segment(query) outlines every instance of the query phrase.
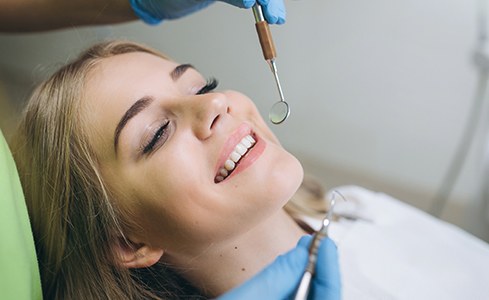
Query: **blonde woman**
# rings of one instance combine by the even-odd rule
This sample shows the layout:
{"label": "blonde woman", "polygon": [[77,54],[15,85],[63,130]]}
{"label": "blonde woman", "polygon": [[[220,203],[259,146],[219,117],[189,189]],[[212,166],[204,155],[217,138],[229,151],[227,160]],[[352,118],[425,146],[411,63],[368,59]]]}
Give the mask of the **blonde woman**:
{"label": "blonde woman", "polygon": [[[28,104],[18,132],[14,151],[29,210],[40,263],[43,292],[47,299],[115,299],[216,297],[245,282],[281,254],[293,248],[304,232],[283,208],[301,184],[304,171],[296,158],[283,149],[258,112],[251,99],[235,91],[216,91],[217,81],[207,80],[190,64],[179,64],[148,48],[130,42],[108,42],[93,46],[73,62],[63,67],[37,89]],[[322,265],[333,266],[327,287],[315,297],[339,297],[339,279],[335,246],[329,241],[322,252],[333,254]],[[289,296],[298,283],[299,273],[291,283],[281,287]],[[306,244],[298,264],[305,266]]]}
{"label": "blonde woman", "polygon": [[[0,31],[38,31],[66,27],[124,22],[140,18],[147,23],[156,24],[165,19],[179,18],[206,7],[214,1],[204,0],[134,0],[95,1],[91,0],[57,1],[44,1],[21,0],[17,1],[1,1],[0,6]],[[13,162],[7,146],[0,131],[0,189],[2,193],[0,207],[3,223],[1,235],[3,241],[0,252],[4,254],[1,259],[2,271],[0,275],[0,298],[37,299],[41,296],[39,278],[24,201]],[[92,279],[93,286],[82,280],[74,285],[71,281],[76,279],[82,272],[77,273],[76,268],[70,269],[65,280],[55,280],[66,277],[62,274],[45,276],[44,284],[50,286],[50,290],[44,293],[47,297],[70,298],[104,298],[123,295],[122,298],[139,298],[152,294],[150,290],[161,290],[161,285],[139,290],[133,280],[128,280],[127,272],[119,272],[113,265],[109,273],[104,273],[109,269],[101,267],[99,275],[107,280]],[[252,293],[269,298],[283,298],[293,287],[296,280],[302,271],[306,253],[307,241],[305,241],[246,284],[227,295],[229,299],[242,298],[255,298]],[[285,19],[285,10],[282,0],[259,0],[263,7],[265,17],[269,23],[282,24]],[[71,222],[67,220],[52,220],[55,225],[46,227],[54,230],[49,234],[51,238],[60,230],[67,234],[73,233],[60,227],[66,226],[61,221]],[[49,257],[48,261],[53,262],[55,255],[70,256],[64,250],[51,253],[39,245],[41,257]],[[243,8],[250,8],[256,1],[229,0],[224,2]],[[276,284],[269,286],[270,278],[274,278],[275,282],[292,283],[278,288]],[[73,236],[61,238],[60,249],[69,249],[64,243]],[[335,255],[336,248],[329,251],[320,253]],[[95,291],[85,293],[83,289],[89,289],[96,285]],[[44,189],[33,183],[32,188],[36,191]],[[319,267],[318,277],[331,278],[322,273]],[[44,265],[43,271],[52,271],[51,266]],[[42,244],[44,240],[42,232],[37,244]],[[41,153],[36,158],[50,160]],[[92,262],[96,265],[102,260],[96,259]],[[56,283],[45,283],[54,278]],[[53,268],[60,270],[59,264]],[[31,172],[27,166],[26,172]],[[112,217],[112,211],[107,214]],[[324,286],[318,285],[318,290]],[[54,186],[64,188],[57,184]],[[94,241],[100,245],[105,244]],[[55,204],[51,208],[56,209]],[[90,276],[95,274],[86,273]]]}

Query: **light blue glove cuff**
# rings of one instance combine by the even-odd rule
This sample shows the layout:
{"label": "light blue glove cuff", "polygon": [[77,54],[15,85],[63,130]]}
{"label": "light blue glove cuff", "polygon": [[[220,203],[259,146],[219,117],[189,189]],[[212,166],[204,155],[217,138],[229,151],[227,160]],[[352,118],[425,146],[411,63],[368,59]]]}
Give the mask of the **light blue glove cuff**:
{"label": "light blue glove cuff", "polygon": [[136,15],[147,24],[156,25],[166,19],[168,20],[180,18],[187,15],[202,9],[208,6],[214,2],[214,0],[141,0],[129,0],[131,6]]}

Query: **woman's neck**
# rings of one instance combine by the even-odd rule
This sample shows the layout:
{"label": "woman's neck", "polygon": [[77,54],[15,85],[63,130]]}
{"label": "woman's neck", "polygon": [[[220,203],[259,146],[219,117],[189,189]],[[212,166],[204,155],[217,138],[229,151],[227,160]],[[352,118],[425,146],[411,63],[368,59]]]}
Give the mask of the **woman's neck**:
{"label": "woman's neck", "polygon": [[176,265],[180,269],[185,270],[182,275],[194,285],[202,290],[206,295],[213,296],[219,295],[242,283],[253,276],[270,263],[279,255],[284,253],[293,248],[301,236],[306,234],[284,210],[280,211],[246,233],[224,244],[216,244],[210,245],[197,257],[182,257],[170,259],[172,264]]}

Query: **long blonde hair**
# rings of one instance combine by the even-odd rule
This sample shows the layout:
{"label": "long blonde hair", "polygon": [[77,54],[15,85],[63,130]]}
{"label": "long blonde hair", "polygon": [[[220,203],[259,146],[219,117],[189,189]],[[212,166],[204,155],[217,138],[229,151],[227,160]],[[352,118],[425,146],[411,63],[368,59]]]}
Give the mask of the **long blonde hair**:
{"label": "long blonde hair", "polygon": [[[138,44],[121,41],[112,41],[98,44],[90,48],[73,61],[60,69],[35,90],[25,110],[13,144],[13,152],[18,166],[32,225],[40,267],[44,298],[49,299],[130,299],[199,298],[203,296],[185,280],[161,263],[146,269],[129,270],[119,265],[113,246],[125,241],[123,232],[131,226],[129,213],[120,209],[112,198],[99,171],[99,163],[89,142],[89,136],[80,113],[84,87],[88,76],[101,60],[119,54],[134,52],[144,52],[165,58],[161,53]],[[320,205],[313,212],[322,211],[322,189],[306,180],[296,197],[286,208],[293,217],[306,213],[311,204]]]}
{"label": "long blonde hair", "polygon": [[[25,110],[13,142],[13,151],[19,170],[33,229],[40,266],[44,298],[49,299],[130,299],[176,297],[185,294],[196,294],[196,290],[162,265],[146,270],[129,270],[118,265],[112,246],[124,239],[124,228],[129,225],[129,220],[113,201],[100,173],[96,156],[88,141],[90,133],[85,130],[84,121],[79,113],[87,76],[102,59],[123,53],[144,52],[167,58],[158,52],[140,45],[128,42],[112,41],[95,45],[80,55],[77,59],[61,68],[35,90]],[[153,280],[163,276],[163,280]]]}

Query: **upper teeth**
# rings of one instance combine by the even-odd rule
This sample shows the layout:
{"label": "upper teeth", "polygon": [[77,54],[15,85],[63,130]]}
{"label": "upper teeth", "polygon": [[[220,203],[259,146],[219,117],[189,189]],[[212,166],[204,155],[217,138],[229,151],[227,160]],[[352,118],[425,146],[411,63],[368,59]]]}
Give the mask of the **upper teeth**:
{"label": "upper teeth", "polygon": [[237,164],[240,160],[247,152],[256,142],[251,135],[247,135],[236,145],[234,150],[231,153],[225,162],[223,167],[220,168],[215,180],[216,183],[223,181],[235,168]]}

